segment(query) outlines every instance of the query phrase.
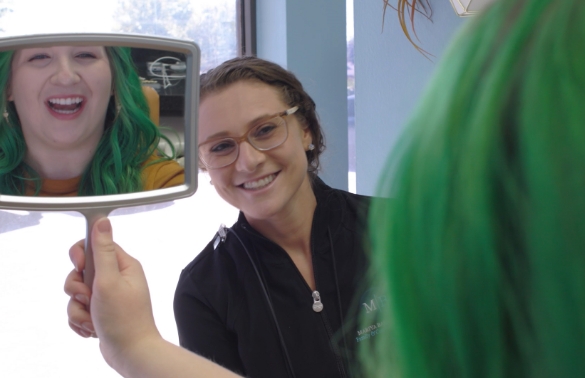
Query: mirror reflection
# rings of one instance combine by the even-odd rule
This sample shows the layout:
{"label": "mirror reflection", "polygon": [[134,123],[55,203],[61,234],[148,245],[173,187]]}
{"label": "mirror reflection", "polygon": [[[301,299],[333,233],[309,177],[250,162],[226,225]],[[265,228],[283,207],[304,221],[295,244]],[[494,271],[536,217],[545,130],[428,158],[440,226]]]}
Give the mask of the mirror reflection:
{"label": "mirror reflection", "polygon": [[89,45],[55,45],[0,52],[0,193],[9,195],[62,197],[71,196],[88,196],[130,193],[183,185],[185,177],[182,161],[184,149],[184,99],[185,95],[186,59],[182,53],[142,48]]}

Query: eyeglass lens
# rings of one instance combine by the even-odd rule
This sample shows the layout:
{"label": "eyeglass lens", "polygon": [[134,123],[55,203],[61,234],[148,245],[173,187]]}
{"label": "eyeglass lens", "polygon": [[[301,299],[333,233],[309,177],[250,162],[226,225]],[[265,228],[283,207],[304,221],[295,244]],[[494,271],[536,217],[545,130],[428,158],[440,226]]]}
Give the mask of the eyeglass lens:
{"label": "eyeglass lens", "polygon": [[246,140],[255,148],[260,151],[266,151],[277,147],[283,143],[287,137],[287,129],[285,121],[282,117],[275,117],[265,122],[250,129],[246,135],[238,140],[231,138],[227,138],[216,140],[201,144],[199,148],[200,157],[208,168],[220,168],[228,165],[234,162],[237,158],[239,151],[239,143]]}

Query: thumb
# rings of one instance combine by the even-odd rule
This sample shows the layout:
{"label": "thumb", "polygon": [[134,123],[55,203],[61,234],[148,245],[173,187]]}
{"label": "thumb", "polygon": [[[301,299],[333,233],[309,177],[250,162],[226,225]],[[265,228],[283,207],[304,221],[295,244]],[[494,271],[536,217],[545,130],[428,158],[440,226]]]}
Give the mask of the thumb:
{"label": "thumb", "polygon": [[96,274],[96,279],[106,279],[119,274],[119,268],[116,253],[116,246],[113,240],[113,236],[112,227],[109,219],[106,217],[96,221],[92,230],[92,244],[93,256]]}

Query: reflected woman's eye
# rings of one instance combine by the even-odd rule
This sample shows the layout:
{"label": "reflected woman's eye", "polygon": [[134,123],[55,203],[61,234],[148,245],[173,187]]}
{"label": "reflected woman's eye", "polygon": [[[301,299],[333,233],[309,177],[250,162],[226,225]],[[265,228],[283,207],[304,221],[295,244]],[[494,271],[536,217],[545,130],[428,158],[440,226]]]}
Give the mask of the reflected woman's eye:
{"label": "reflected woman's eye", "polygon": [[39,61],[41,61],[45,59],[49,59],[51,57],[47,54],[43,53],[39,53],[32,56],[28,59],[28,62]]}
{"label": "reflected woman's eye", "polygon": [[223,140],[219,142],[210,146],[209,152],[214,155],[225,155],[229,154],[235,150],[236,146],[236,145],[235,141],[231,140]]}
{"label": "reflected woman's eye", "polygon": [[95,59],[96,57],[96,55],[92,53],[88,52],[83,52],[76,54],[77,59],[78,58],[85,59]]}

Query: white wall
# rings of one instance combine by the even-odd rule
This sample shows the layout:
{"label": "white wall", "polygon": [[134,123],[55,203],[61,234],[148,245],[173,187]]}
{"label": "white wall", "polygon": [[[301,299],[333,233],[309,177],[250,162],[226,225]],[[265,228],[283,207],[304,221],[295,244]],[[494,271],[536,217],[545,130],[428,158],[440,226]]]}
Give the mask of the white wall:
{"label": "white wall", "polygon": [[[441,55],[449,40],[464,21],[455,14],[448,0],[430,0],[433,11],[432,22],[417,14],[415,22],[421,45],[435,56],[432,63],[414,49],[402,33],[395,10],[387,9],[384,31],[382,32],[383,0],[354,0],[354,12],[356,96],[355,103],[356,134],[357,192],[370,195],[375,193],[376,184],[386,158],[434,70]],[[331,186],[347,189],[348,160],[346,86],[346,26],[345,0],[257,0],[257,22],[258,56],[279,63],[296,74],[315,101],[325,131],[327,148],[323,156],[322,178]]]}
{"label": "white wall", "polygon": [[433,11],[432,22],[419,15],[415,16],[415,25],[421,45],[425,50],[435,55],[434,62],[430,62],[411,45],[403,34],[398,22],[396,11],[390,9],[386,10],[385,25],[382,33],[383,0],[354,0],[355,75],[356,81],[355,100],[357,193],[371,195],[375,193],[376,184],[388,154],[399,133],[403,128],[424,88],[434,71],[438,61],[449,40],[465,20],[457,17],[448,0],[430,0]]}
{"label": "white wall", "polygon": [[257,0],[257,56],[276,62],[295,73],[317,105],[317,109],[325,135],[327,148],[321,159],[322,169],[321,177],[331,186],[347,190],[348,186],[348,156],[347,149],[348,143],[347,112],[346,33],[346,6],[344,0]]}

